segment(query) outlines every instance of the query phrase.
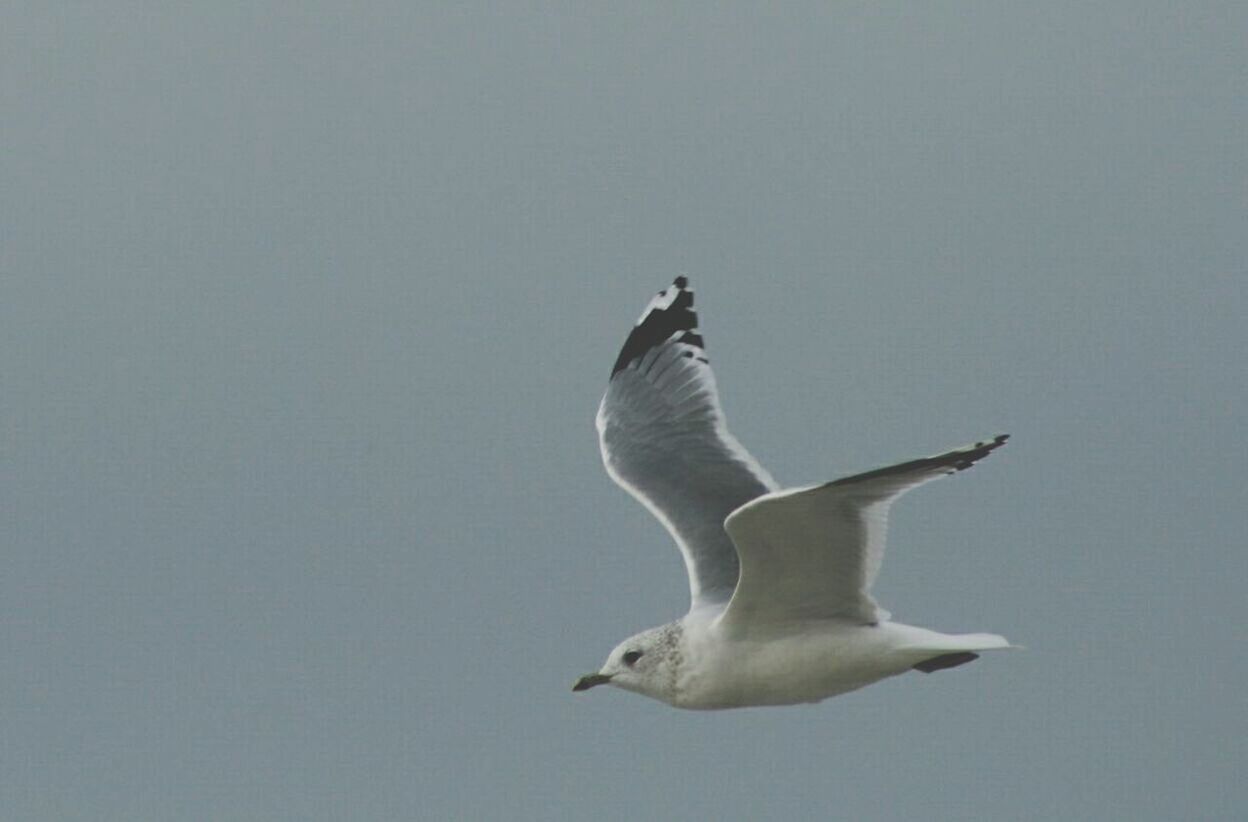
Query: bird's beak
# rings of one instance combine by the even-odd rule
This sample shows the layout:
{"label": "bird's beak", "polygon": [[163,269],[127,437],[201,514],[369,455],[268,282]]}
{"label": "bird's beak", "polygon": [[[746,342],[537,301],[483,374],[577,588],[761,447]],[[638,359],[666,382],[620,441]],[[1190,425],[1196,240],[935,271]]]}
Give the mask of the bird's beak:
{"label": "bird's beak", "polygon": [[586,690],[595,686],[609,683],[611,680],[611,676],[598,673],[594,673],[582,677],[575,683],[572,690],[577,692]]}

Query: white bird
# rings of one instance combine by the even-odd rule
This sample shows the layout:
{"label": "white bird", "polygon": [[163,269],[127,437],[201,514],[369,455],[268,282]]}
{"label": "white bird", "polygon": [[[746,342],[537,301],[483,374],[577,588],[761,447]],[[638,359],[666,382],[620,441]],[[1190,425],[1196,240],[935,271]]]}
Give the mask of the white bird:
{"label": "white bird", "polygon": [[691,710],[817,702],[914,669],[926,673],[959,666],[978,658],[978,651],[1012,647],[1001,635],[982,633],[951,635],[894,622],[869,594],[884,553],[887,511],[895,498],[914,487],[967,468],[1006,442],[1007,434],[932,457],[918,459],[817,485],[783,490],[728,431],[684,276],[649,302],[617,359],[596,419],[603,461],[610,476],[651,511],[669,530],[683,555],[689,578],[692,606],[683,618],[632,636],[613,649],[599,670],[576,681],[575,692],[605,683]]}

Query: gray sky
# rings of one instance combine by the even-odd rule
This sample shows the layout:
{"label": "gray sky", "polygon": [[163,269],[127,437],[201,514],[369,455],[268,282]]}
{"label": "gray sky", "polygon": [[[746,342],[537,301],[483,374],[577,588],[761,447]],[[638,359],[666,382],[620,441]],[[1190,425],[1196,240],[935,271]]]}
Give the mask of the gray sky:
{"label": "gray sky", "polygon": [[[0,521],[7,546],[0,584],[0,801],[5,819],[87,820],[596,819],[1232,819],[1248,809],[1248,667],[1244,354],[1248,255],[1248,7],[1242,3],[1060,2],[583,6],[426,4],[6,4],[0,15]],[[687,582],[666,533],[602,472],[591,420],[619,345],[647,299],[679,272],[690,277],[733,431],[784,484],[814,483],[1008,431],[1011,445],[972,472],[913,494],[896,507],[878,598],[901,620],[950,631],[995,630],[1028,647],[940,675],[902,677],[817,706],[686,714],[620,691],[569,692],[620,638],[683,613]]]}

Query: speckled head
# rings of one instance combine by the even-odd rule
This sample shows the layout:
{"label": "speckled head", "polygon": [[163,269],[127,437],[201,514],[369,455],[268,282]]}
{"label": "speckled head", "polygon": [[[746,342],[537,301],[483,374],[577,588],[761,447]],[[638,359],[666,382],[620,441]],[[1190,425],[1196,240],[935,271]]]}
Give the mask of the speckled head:
{"label": "speckled head", "polygon": [[670,703],[674,700],[680,666],[683,659],[681,647],[682,627],[678,622],[669,624],[638,633],[615,647],[599,671],[580,678],[573,687],[573,691],[583,691],[598,685],[608,684]]}

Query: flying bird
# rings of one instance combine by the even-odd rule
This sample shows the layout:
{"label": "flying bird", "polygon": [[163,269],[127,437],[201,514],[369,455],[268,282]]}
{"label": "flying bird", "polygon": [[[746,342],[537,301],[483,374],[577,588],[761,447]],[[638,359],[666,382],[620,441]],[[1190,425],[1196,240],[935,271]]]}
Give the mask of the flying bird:
{"label": "flying bird", "polygon": [[1003,637],[992,633],[948,634],[894,622],[869,593],[883,561],[888,508],[899,495],[921,484],[968,468],[1007,442],[1005,434],[950,451],[811,486],[782,489],[728,431],[686,278],[681,276],[649,302],[618,356],[596,419],[603,461],[609,475],[664,523],[683,555],[692,599],[688,613],[673,622],[638,633],[615,646],[600,669],[580,678],[572,689],[580,692],[605,683],[690,710],[817,702],[913,670],[927,673],[957,667],[977,659],[980,651],[1012,647]]}

